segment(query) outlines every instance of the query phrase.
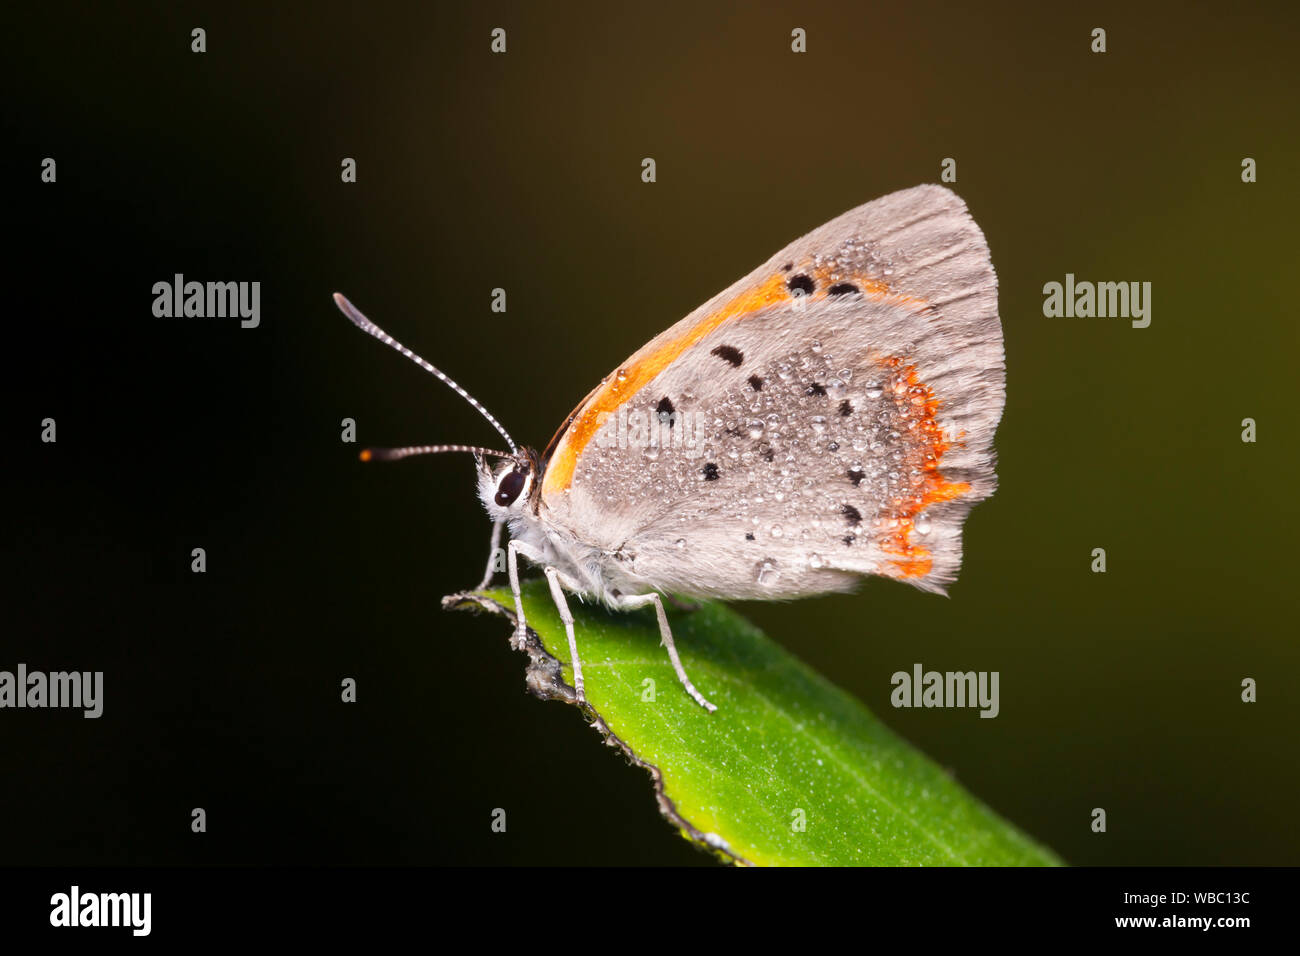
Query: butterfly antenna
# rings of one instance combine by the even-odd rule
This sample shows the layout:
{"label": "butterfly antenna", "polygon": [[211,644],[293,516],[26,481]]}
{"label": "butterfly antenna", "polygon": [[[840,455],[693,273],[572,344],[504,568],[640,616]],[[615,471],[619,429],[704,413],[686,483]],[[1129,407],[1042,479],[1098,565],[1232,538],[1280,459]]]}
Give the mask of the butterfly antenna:
{"label": "butterfly antenna", "polygon": [[453,444],[443,445],[410,446],[398,448],[368,448],[361,451],[359,456],[362,461],[395,461],[417,455],[451,452],[466,452],[484,456],[492,456],[505,459],[516,457],[509,453],[476,446]]}
{"label": "butterfly antenna", "polygon": [[[519,448],[500,423],[474,398],[446,374],[390,336],[366,317],[341,293],[335,293],[333,297],[338,308],[354,325],[407,357],[435,376],[455,391],[473,407],[499,432],[511,449],[511,455],[517,454]],[[387,451],[405,451],[409,454],[428,453],[435,450],[475,450],[470,446],[419,446],[423,450],[391,449]],[[481,449],[485,453],[500,454]]]}

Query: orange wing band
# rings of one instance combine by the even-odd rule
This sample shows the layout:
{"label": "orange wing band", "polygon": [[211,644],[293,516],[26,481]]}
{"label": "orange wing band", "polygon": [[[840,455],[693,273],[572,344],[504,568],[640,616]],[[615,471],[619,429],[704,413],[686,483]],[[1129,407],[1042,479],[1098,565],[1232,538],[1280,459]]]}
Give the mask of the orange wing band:
{"label": "orange wing band", "polygon": [[954,500],[971,490],[968,482],[951,482],[938,471],[943,455],[961,439],[949,439],[935,418],[940,405],[931,388],[919,381],[915,366],[905,364],[901,358],[892,356],[882,361],[891,374],[892,398],[903,415],[916,421],[919,440],[916,451],[922,480],[913,495],[893,499],[877,524],[882,550],[888,555],[889,573],[898,578],[914,578],[928,575],[933,567],[930,550],[912,542],[918,516],[932,505]]}

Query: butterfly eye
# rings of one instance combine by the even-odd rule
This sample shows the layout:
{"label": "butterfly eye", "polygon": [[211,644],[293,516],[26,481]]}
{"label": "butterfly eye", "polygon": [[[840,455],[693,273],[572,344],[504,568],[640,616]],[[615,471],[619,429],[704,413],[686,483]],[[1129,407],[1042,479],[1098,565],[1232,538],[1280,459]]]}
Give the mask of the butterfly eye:
{"label": "butterfly eye", "polygon": [[525,485],[525,474],[518,470],[512,470],[503,477],[498,487],[494,500],[499,506],[508,507],[517,500]]}

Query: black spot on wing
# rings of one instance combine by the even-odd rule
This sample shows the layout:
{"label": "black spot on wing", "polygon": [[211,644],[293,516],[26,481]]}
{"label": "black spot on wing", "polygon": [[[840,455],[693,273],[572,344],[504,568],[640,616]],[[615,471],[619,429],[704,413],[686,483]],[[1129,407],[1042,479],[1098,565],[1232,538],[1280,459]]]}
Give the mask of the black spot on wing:
{"label": "black spot on wing", "polygon": [[750,541],[755,540],[755,535],[751,532],[747,532],[745,535],[745,540]]}
{"label": "black spot on wing", "polygon": [[792,294],[803,295],[810,295],[814,290],[814,282],[810,277],[804,274],[799,274],[790,278],[787,283],[787,287]]}
{"label": "black spot on wing", "polygon": [[738,349],[732,346],[726,345],[721,345],[711,350],[711,354],[720,357],[735,367],[739,367],[742,363],[744,357],[742,352]]}
{"label": "black spot on wing", "polygon": [[713,481],[718,479],[720,475],[718,467],[715,463],[710,462],[705,464],[701,472],[705,481]]}
{"label": "black spot on wing", "polygon": [[848,477],[854,486],[857,487],[865,479],[865,472],[858,468],[852,468],[847,473]]}
{"label": "black spot on wing", "polygon": [[675,407],[669,398],[665,395],[659,402],[657,406],[657,412],[661,415],[672,415],[675,411]]}
{"label": "black spot on wing", "polygon": [[829,295],[836,296],[859,293],[860,291],[858,287],[850,283],[838,283],[833,285],[827,290]]}
{"label": "black spot on wing", "polygon": [[862,520],[861,514],[856,508],[851,505],[845,504],[842,508],[842,514],[847,522],[851,526],[856,526],[860,524]]}
{"label": "black spot on wing", "polygon": [[793,267],[793,263],[789,262],[782,267],[782,271],[787,271],[785,272],[791,271]]}
{"label": "black spot on wing", "polygon": [[847,399],[842,401],[839,407],[839,415],[842,417],[847,417],[851,415],[853,411],[852,403]]}
{"label": "black spot on wing", "polygon": [[813,383],[808,386],[805,394],[812,396],[826,396],[827,392],[826,387],[818,383]]}
{"label": "black spot on wing", "polygon": [[763,379],[757,375],[753,375],[749,377],[748,381],[753,390],[757,391],[761,391],[763,387]]}

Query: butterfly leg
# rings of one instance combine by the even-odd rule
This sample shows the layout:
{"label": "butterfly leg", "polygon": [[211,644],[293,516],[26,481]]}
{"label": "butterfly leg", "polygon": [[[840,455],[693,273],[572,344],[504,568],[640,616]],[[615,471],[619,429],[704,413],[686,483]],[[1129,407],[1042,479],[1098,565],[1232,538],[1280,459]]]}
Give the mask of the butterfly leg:
{"label": "butterfly leg", "polygon": [[678,655],[660,595],[656,592],[650,592],[646,594],[633,596],[620,596],[617,600],[617,606],[626,609],[636,609],[652,603],[655,607],[661,635],[661,642],[666,648],[677,677],[690,696],[709,713],[716,711],[716,706],[707,700],[695,687],[687,675]]}
{"label": "butterfly leg", "polygon": [[560,581],[560,573],[556,568],[548,566],[544,569],[549,583],[553,600],[564,624],[569,645],[577,699],[580,704],[585,702],[584,682],[581,665],[577,650],[573,617],[564,596]]}
{"label": "butterfly leg", "polygon": [[516,649],[524,649],[526,639],[526,623],[518,572],[518,555],[522,556],[536,564],[542,565],[549,584],[553,600],[564,624],[569,644],[574,674],[575,688],[579,702],[585,702],[584,684],[579,656],[577,651],[573,617],[564,597],[562,587],[575,591],[581,591],[579,584],[554,567],[545,564],[545,556],[535,548],[512,539],[507,546],[507,567],[516,607],[516,632],[512,643]]}
{"label": "butterfly leg", "polygon": [[491,584],[494,573],[495,556],[499,548],[501,536],[505,521],[496,521],[494,525],[491,540],[489,556],[484,577],[475,590],[484,590]]}
{"label": "butterfly leg", "polygon": [[515,649],[520,650],[524,649],[526,642],[526,623],[518,572],[518,556],[521,552],[526,558],[537,563],[541,563],[539,555],[527,546],[513,539],[507,546],[507,567],[509,580],[516,606],[516,629],[512,644]]}

